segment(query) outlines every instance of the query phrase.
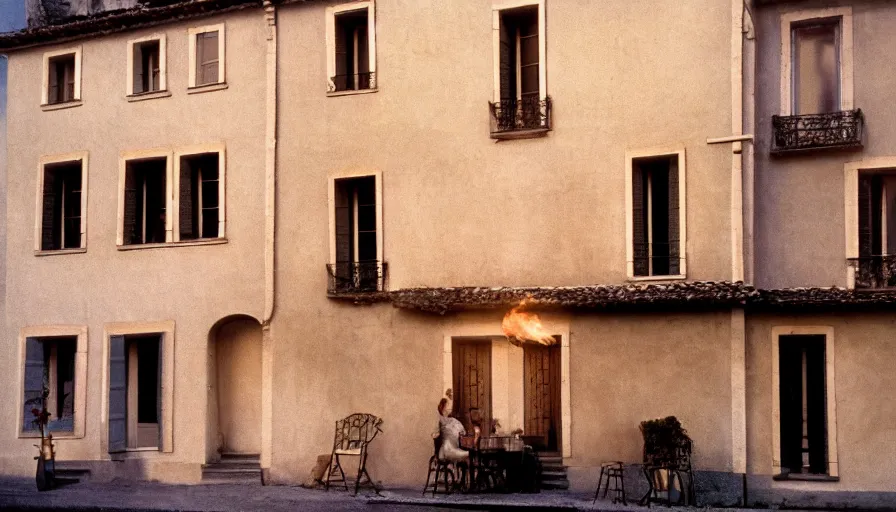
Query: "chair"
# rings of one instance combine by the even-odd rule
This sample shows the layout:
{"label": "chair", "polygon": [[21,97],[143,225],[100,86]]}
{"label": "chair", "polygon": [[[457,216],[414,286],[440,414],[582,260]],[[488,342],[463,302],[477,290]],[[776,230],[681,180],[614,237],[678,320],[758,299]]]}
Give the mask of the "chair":
{"label": "chair", "polygon": [[434,452],[429,461],[429,466],[427,478],[423,491],[424,497],[428,489],[431,490],[434,497],[439,491],[439,480],[441,475],[444,481],[442,492],[449,495],[455,486],[454,471],[454,464],[447,460],[440,459],[439,454],[442,443],[441,436],[433,437],[434,447]]}
{"label": "chair", "polygon": [[355,482],[355,493],[356,495],[362,483],[363,477],[367,478],[365,484],[373,488],[378,495],[380,491],[366,469],[369,443],[382,431],[381,426],[383,420],[371,414],[356,413],[336,422],[333,449],[331,454],[325,489],[329,490],[330,484],[342,482],[347,492],[349,490],[346,477],[342,465],[341,457],[359,457],[358,470]]}
{"label": "chair", "polygon": [[[665,450],[649,446],[645,443],[644,467],[643,471],[648,483],[649,488],[647,493],[640,501],[641,506],[645,504],[649,507],[651,502],[665,502],[668,506],[673,503],[670,492],[673,488],[680,492],[675,504],[696,505],[696,493],[691,462],[692,442],[688,437],[676,438]],[[665,499],[658,494],[662,491],[666,492]],[[666,489],[657,489],[664,486]]]}
{"label": "chair", "polygon": [[[621,502],[627,506],[624,481],[624,464],[620,461],[611,461],[602,463],[600,473],[598,485],[594,497],[593,503],[596,501],[603,487],[603,498],[606,498],[608,493],[612,490],[613,494],[612,503]],[[613,482],[613,489],[610,488],[611,479]]]}

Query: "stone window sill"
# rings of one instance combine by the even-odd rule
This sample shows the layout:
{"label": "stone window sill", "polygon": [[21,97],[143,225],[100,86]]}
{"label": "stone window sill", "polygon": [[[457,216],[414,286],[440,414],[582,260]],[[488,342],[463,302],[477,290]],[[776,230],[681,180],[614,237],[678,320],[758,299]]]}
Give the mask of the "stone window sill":
{"label": "stone window sill", "polygon": [[639,276],[629,277],[627,281],[634,282],[651,282],[674,281],[680,281],[686,279],[686,275],[659,275],[655,276]]}
{"label": "stone window sill", "polygon": [[165,90],[163,91],[157,91],[142,93],[134,94],[126,96],[128,102],[136,102],[160,98],[170,97],[172,95],[170,91]]}
{"label": "stone window sill", "polygon": [[[51,431],[50,433],[53,437],[53,441],[61,440],[82,439],[85,437],[84,434],[77,434],[69,432],[57,432]],[[19,439],[40,439],[41,437],[39,432],[32,433],[28,432],[21,432],[18,436]]]}
{"label": "stone window sill", "polygon": [[362,94],[374,93],[378,91],[378,88],[371,88],[367,89],[350,90],[342,91],[327,92],[327,97],[335,97],[348,96]]}
{"label": "stone window sill", "polygon": [[533,128],[535,129],[515,130],[511,130],[491,133],[490,137],[498,141],[507,140],[528,139],[545,137],[551,130],[550,128]]}
{"label": "stone window sill", "polygon": [[228,84],[225,82],[221,83],[209,84],[198,86],[190,87],[186,90],[188,94],[196,94],[216,91],[223,90],[228,88]]}
{"label": "stone window sill", "polygon": [[83,248],[64,249],[58,250],[37,250],[34,252],[35,256],[49,256],[71,254],[78,254],[87,252],[87,247]]}
{"label": "stone window sill", "polygon": [[116,247],[119,251],[123,251],[164,248],[177,247],[202,246],[209,245],[217,245],[229,243],[227,238],[217,238],[215,239],[206,239],[172,242],[144,244],[121,245]]}
{"label": "stone window sill", "polygon": [[773,480],[778,481],[797,481],[820,482],[839,482],[840,478],[837,476],[832,476],[824,474],[814,474],[792,473],[781,473],[773,476]]}
{"label": "stone window sill", "polygon": [[74,101],[60,102],[62,103],[44,104],[40,106],[43,111],[51,111],[60,110],[77,107],[82,105],[84,103],[80,100],[72,100]]}

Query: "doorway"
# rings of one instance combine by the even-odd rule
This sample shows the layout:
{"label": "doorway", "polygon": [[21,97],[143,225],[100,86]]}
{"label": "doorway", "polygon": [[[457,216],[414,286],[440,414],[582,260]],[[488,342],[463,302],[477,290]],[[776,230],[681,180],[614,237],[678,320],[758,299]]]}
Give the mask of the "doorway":
{"label": "doorway", "polygon": [[212,364],[210,370],[210,420],[216,420],[216,448],[217,453],[260,454],[261,448],[262,329],[256,320],[246,317],[239,317],[220,324],[213,332],[209,356]]}
{"label": "doorway", "polygon": [[560,399],[560,348],[559,344],[550,347],[541,345],[529,344],[524,345],[524,431],[527,444],[540,451],[557,451],[560,446],[560,420],[561,416]]}
{"label": "doorway", "polygon": [[454,414],[464,425],[472,433],[472,421],[478,416],[483,434],[489,434],[492,417],[492,409],[491,354],[492,344],[490,339],[452,339],[452,361],[454,400]]}

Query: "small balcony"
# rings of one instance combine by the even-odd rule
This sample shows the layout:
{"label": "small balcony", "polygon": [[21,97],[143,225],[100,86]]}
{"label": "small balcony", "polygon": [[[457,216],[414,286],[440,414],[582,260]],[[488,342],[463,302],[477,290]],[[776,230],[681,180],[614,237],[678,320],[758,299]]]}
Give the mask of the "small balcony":
{"label": "small balcony", "polygon": [[508,139],[534,137],[543,135],[551,130],[551,98],[547,97],[543,100],[536,96],[519,99],[509,99],[490,103],[491,121],[491,137],[497,139]]}
{"label": "small balcony", "polygon": [[862,148],[863,123],[864,119],[861,109],[826,113],[772,117],[773,137],[774,143],[771,154],[784,154],[800,151],[826,149],[857,150]]}
{"label": "small balcony", "polygon": [[367,261],[363,262],[340,262],[327,265],[328,277],[328,295],[333,296],[351,295],[380,292],[384,291],[387,266],[386,262],[374,261]]}
{"label": "small balcony", "polygon": [[330,78],[329,92],[341,92],[361,90],[368,90],[376,88],[376,80],[374,72],[366,72],[362,73],[337,75]]}
{"label": "small balcony", "polygon": [[854,277],[855,289],[876,290],[891,290],[896,291],[896,255],[881,255],[877,256],[871,256],[848,259],[849,264],[854,270]]}

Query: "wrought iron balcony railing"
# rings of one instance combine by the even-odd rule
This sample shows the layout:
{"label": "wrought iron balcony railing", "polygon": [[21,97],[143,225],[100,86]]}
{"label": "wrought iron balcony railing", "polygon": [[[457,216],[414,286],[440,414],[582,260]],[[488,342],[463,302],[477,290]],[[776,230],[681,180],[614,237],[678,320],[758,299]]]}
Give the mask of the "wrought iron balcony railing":
{"label": "wrought iron balcony railing", "polygon": [[878,255],[848,259],[849,265],[852,266],[855,272],[855,289],[892,289],[896,290],[896,255]]}
{"label": "wrought iron balcony railing", "polygon": [[329,92],[339,92],[357,90],[364,90],[376,88],[375,72],[366,72],[364,73],[337,75],[330,78]]}
{"label": "wrought iron balcony railing", "polygon": [[490,103],[491,121],[491,134],[493,138],[510,138],[532,134],[540,134],[551,130],[551,98],[547,97],[543,100],[536,96],[519,99],[508,99]]}
{"label": "wrought iron balcony railing", "polygon": [[336,295],[377,292],[385,290],[386,262],[371,261],[363,262],[339,262],[327,265],[328,277],[328,295]]}
{"label": "wrought iron balcony railing", "polygon": [[801,150],[832,148],[849,149],[862,149],[863,122],[864,118],[861,109],[828,113],[772,117],[773,137],[774,145],[771,153],[782,153]]}

